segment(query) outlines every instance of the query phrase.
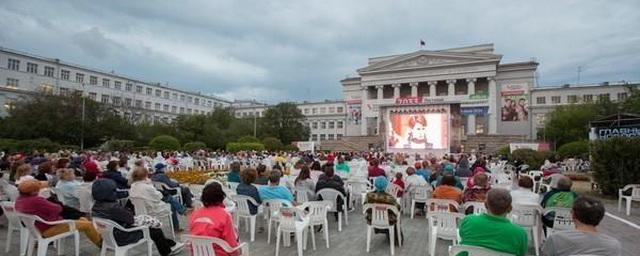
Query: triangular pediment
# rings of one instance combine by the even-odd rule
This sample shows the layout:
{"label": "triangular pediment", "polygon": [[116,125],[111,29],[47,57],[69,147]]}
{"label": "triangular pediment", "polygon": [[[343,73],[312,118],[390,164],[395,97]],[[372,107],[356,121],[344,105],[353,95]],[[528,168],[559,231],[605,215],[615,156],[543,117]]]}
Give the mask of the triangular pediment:
{"label": "triangular pediment", "polygon": [[390,71],[407,69],[442,66],[463,64],[468,63],[490,61],[499,61],[501,57],[500,55],[488,54],[464,53],[445,52],[437,51],[419,51],[408,54],[395,56],[391,58],[373,63],[357,71],[361,73],[385,71]]}

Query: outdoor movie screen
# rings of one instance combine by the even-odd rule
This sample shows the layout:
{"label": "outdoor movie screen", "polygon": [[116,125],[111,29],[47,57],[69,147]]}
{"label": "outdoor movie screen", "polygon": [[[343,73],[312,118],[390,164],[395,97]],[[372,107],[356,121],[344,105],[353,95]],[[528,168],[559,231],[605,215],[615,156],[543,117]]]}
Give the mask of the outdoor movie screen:
{"label": "outdoor movie screen", "polygon": [[448,149],[449,145],[448,134],[449,127],[448,120],[448,115],[445,113],[434,113],[406,114],[390,113],[389,117],[387,137],[387,145],[388,149]]}

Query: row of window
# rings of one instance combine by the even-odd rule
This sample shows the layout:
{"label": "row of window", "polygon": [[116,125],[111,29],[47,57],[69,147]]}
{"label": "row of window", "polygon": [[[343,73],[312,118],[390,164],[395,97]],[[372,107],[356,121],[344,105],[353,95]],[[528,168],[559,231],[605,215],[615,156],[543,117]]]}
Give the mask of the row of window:
{"label": "row of window", "polygon": [[302,112],[306,115],[312,114],[310,115],[319,114],[325,114],[330,113],[328,114],[339,113],[343,113],[344,111],[344,107],[339,106],[337,107],[332,107],[309,108],[304,108]]}
{"label": "row of window", "polygon": [[331,121],[323,122],[325,121],[321,122],[310,122],[310,128],[313,129],[334,129],[336,128],[341,129],[345,126],[344,125],[343,121],[339,121],[333,122],[335,121]]}
{"label": "row of window", "polygon": [[343,136],[343,134],[312,134],[311,137],[311,141],[316,141],[321,140],[319,141],[330,140],[341,140]]}
{"label": "row of window", "polygon": [[[147,87],[144,93],[166,99],[185,101],[192,104],[210,107],[215,107],[222,106],[222,104],[208,100],[182,94],[178,95],[176,92],[172,93],[169,91],[163,91],[160,89],[155,89]],[[101,85],[106,88],[112,88],[118,90],[123,90],[123,85],[121,81],[112,80],[108,78],[102,78]],[[20,67],[20,60],[9,58],[7,68],[11,70],[19,71]],[[27,62],[27,72],[38,74],[38,64],[29,62]],[[45,66],[43,74],[48,77],[54,77],[55,68],[50,66]],[[63,80],[70,80],[70,70],[60,69],[60,78]],[[84,83],[85,79],[85,74],[76,72],[74,81],[78,83]],[[98,76],[89,76],[89,85],[98,85]],[[124,91],[133,91],[133,83],[127,82],[124,86]],[[143,93],[144,86],[139,85],[135,85],[135,93]]]}
{"label": "row of window", "polygon": [[[587,103],[594,101],[594,94],[584,94],[580,99],[578,95],[566,95],[566,103],[577,103],[581,101]],[[597,94],[597,101],[611,100],[609,93]],[[551,104],[560,104],[562,101],[561,96],[551,96]],[[617,93],[617,100],[621,101],[626,99],[628,96],[626,92]],[[546,97],[542,96],[536,98],[536,104],[546,104]]]}

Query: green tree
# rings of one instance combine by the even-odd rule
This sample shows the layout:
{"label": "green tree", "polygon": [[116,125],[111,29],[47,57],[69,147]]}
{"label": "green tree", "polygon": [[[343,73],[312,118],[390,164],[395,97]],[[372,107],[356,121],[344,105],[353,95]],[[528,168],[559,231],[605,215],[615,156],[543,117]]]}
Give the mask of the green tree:
{"label": "green tree", "polygon": [[309,135],[309,131],[308,127],[304,126],[302,122],[304,120],[304,116],[302,113],[297,107],[295,103],[281,103],[266,110],[262,119],[264,132],[265,134],[279,138],[284,144],[289,144],[293,141],[297,141],[308,140]]}
{"label": "green tree", "polygon": [[560,106],[556,107],[553,111],[548,114],[548,120],[544,128],[537,133],[541,138],[554,142],[556,148],[570,142],[588,139],[588,128],[589,122],[608,115],[615,114],[618,110],[618,104],[606,100],[591,104],[576,104]]}
{"label": "green tree", "polygon": [[283,143],[278,139],[273,137],[267,137],[263,139],[262,143],[268,151],[269,150],[282,150],[284,147]]}
{"label": "green tree", "polygon": [[165,150],[172,150],[172,151],[181,149],[180,148],[180,142],[174,137],[167,135],[161,135],[154,138],[149,142],[149,146],[151,149],[160,151]]}

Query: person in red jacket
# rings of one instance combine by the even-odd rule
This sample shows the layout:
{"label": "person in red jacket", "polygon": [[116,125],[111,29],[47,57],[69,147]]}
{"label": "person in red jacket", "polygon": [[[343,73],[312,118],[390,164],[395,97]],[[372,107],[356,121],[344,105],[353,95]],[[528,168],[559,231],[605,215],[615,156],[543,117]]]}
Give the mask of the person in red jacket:
{"label": "person in red jacket", "polygon": [[380,176],[385,176],[385,171],[377,165],[379,164],[377,159],[373,159],[372,161],[371,159],[370,165],[368,168],[368,178],[372,178]]}
{"label": "person in red jacket", "polygon": [[[20,194],[15,203],[15,207],[17,211],[26,214],[35,215],[46,221],[55,221],[64,220],[61,214],[63,208],[61,205],[51,202],[44,198],[38,195],[39,191],[42,186],[41,182],[34,180],[27,180],[20,183],[18,187],[18,190]],[[77,230],[85,234],[90,241],[100,248],[102,244],[102,238],[90,221],[85,218],[80,218],[74,222]],[[35,224],[43,237],[48,238],[69,231],[69,225],[67,224],[48,225],[37,221]]]}

